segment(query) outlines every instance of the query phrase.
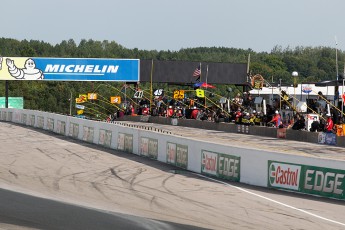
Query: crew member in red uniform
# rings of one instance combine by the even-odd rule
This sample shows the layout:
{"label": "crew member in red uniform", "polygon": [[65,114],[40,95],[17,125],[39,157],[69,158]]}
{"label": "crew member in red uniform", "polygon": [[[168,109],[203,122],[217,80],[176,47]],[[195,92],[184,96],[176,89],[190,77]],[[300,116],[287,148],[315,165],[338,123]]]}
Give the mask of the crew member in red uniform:
{"label": "crew member in red uniform", "polygon": [[142,115],[149,115],[149,109],[146,104],[145,104],[143,108],[142,109]]}
{"label": "crew member in red uniform", "polygon": [[331,114],[327,114],[326,117],[327,115],[327,119],[325,129],[327,130],[324,130],[328,133],[332,133],[333,128],[334,124],[332,118],[331,119]]}
{"label": "crew member in red uniform", "polygon": [[169,106],[167,111],[167,115],[168,117],[172,117],[174,113],[174,108],[173,110],[172,106]]}
{"label": "crew member in red uniform", "polygon": [[281,126],[281,117],[278,111],[275,111],[275,115],[274,116],[270,122],[273,123],[274,123],[275,127],[276,127],[278,128],[280,124]]}
{"label": "crew member in red uniform", "polygon": [[241,110],[239,107],[238,109],[235,113],[235,122],[236,124],[240,124],[242,120],[242,115]]}
{"label": "crew member in red uniform", "polygon": [[191,113],[191,119],[197,119],[197,118],[199,111],[196,107],[193,107],[193,109]]}

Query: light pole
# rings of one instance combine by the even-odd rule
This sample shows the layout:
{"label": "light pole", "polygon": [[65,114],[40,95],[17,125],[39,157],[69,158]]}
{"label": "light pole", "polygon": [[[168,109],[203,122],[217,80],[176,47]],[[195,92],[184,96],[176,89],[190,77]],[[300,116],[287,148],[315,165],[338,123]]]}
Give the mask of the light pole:
{"label": "light pole", "polygon": [[73,94],[72,96],[72,91],[70,91],[70,109],[69,113],[70,117],[72,114],[72,98]]}
{"label": "light pole", "polygon": [[344,69],[344,73],[342,77],[343,77],[343,86],[341,88],[341,122],[345,122],[343,121],[344,113],[344,82],[345,78],[344,80],[345,76],[345,66]]}
{"label": "light pole", "polygon": [[[336,54],[336,77],[337,83],[334,90],[334,95],[338,94],[338,97],[336,97],[334,99],[334,104],[337,109],[340,106],[338,105],[339,99],[339,82],[338,83],[339,78],[338,63],[337,47],[337,39],[335,35]],[[338,98],[337,100],[336,98],[337,98]]]}
{"label": "light pole", "polygon": [[228,93],[228,112],[229,114],[231,110],[230,109],[231,103],[230,100],[231,102],[230,93],[232,92],[232,88],[230,87],[229,86],[226,90]]}
{"label": "light pole", "polygon": [[279,111],[281,114],[281,103],[282,105],[281,100],[281,86],[282,88],[281,84],[281,80],[283,79],[279,79]]}
{"label": "light pole", "polygon": [[296,79],[298,76],[298,72],[296,71],[294,71],[292,72],[293,80],[294,93],[293,104],[294,108],[296,109],[295,99],[296,95],[296,90],[297,84],[296,80],[298,79]]}

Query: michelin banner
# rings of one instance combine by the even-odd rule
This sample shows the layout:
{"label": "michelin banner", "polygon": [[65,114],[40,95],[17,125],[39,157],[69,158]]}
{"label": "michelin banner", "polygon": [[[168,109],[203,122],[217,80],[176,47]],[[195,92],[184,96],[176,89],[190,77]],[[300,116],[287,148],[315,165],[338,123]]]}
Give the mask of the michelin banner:
{"label": "michelin banner", "polygon": [[63,81],[118,81],[135,82],[139,81],[139,71],[140,61],[137,59],[92,59],[70,58],[39,58],[17,57],[0,57],[0,80],[40,80]]}

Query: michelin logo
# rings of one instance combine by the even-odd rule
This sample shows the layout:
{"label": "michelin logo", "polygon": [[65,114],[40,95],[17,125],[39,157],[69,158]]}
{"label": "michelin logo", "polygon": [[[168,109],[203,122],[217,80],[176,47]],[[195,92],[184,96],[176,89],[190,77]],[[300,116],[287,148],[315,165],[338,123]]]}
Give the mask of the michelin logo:
{"label": "michelin logo", "polygon": [[[44,75],[42,71],[42,70],[36,68],[35,62],[33,59],[29,58],[25,61],[24,68],[19,68],[15,65],[14,60],[10,59],[11,58],[6,58],[6,64],[8,67],[8,71],[11,76],[17,79],[30,80],[40,80],[44,79]],[[0,57],[0,71],[2,68],[2,63],[3,59],[4,58]]]}
{"label": "michelin logo", "polygon": [[102,65],[104,66],[96,65],[73,65],[75,64],[67,65],[57,65],[47,64],[45,70],[45,74],[59,73],[72,74],[94,75],[103,75],[106,73],[117,73],[119,68],[119,66],[109,65]]}

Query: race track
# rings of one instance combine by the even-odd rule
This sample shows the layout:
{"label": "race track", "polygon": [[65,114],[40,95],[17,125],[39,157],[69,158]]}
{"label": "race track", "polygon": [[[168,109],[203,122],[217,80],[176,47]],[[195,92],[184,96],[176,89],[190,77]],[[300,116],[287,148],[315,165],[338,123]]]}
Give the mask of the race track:
{"label": "race track", "polygon": [[[172,229],[191,229],[190,226],[213,229],[321,229],[345,229],[344,215],[345,211],[345,206],[343,201],[327,199],[249,186],[242,184],[211,179],[189,172],[146,158],[105,148],[71,139],[54,133],[4,122],[0,122],[0,138],[1,142],[0,153],[1,160],[0,167],[0,188],[25,194],[33,196],[76,206],[101,211],[107,215],[128,215],[136,217],[141,217],[183,225],[179,226],[172,224],[168,226]],[[12,219],[8,221],[10,214],[5,211],[9,209],[9,203],[0,202],[0,228],[7,229],[25,229],[47,227],[46,222],[39,223],[39,219],[33,210],[32,217],[37,225],[26,225],[22,223],[32,223],[29,219],[17,219],[18,224]],[[16,202],[19,211],[26,202]],[[70,218],[77,217],[79,210],[70,214]],[[55,228],[59,229],[55,222],[51,222]],[[143,223],[150,222],[139,218]],[[40,205],[40,198],[36,203]],[[19,212],[18,218],[23,214]],[[102,229],[107,229],[104,224]]]}

